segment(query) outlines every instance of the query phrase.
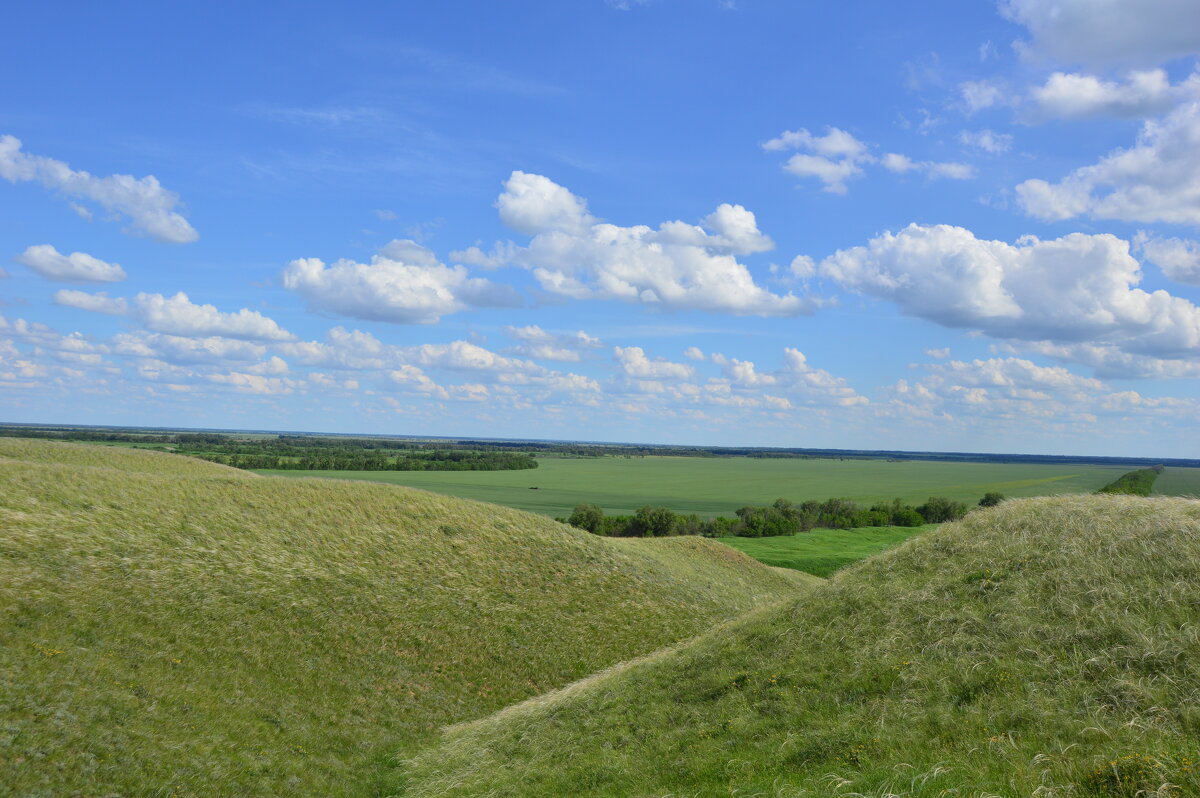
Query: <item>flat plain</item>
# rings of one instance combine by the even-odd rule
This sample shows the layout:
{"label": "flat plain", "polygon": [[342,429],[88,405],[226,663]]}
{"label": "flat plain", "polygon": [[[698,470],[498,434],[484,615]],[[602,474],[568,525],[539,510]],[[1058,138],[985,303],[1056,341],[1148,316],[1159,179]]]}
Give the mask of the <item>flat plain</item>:
{"label": "flat plain", "polygon": [[371,472],[331,471],[257,471],[265,475],[295,477],[323,477],[384,482],[556,516],[567,516],[576,504],[590,501],[611,514],[628,514],[647,504],[704,516],[731,515],[740,506],[768,504],[781,497],[796,501],[845,497],[863,503],[899,498],[918,505],[933,494],[973,504],[988,491],[996,491],[1012,498],[1093,492],[1131,469],[1123,466],[865,460],[744,458],[740,457],[606,457],[594,458],[539,458],[539,469],[515,471]]}

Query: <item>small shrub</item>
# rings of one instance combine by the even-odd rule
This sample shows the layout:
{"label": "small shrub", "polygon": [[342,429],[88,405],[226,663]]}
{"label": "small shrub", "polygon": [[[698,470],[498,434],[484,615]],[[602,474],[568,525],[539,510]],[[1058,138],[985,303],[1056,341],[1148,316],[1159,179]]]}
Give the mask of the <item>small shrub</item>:
{"label": "small shrub", "polygon": [[1107,761],[1086,774],[1082,785],[1086,794],[1118,798],[1137,798],[1144,795],[1154,795],[1162,780],[1159,763],[1150,757],[1139,754],[1130,754]]}

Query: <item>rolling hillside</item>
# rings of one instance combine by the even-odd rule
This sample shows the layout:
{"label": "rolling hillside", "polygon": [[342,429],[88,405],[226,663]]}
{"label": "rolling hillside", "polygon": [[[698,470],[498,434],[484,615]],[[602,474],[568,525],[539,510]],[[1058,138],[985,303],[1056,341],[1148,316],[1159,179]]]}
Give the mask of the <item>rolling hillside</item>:
{"label": "rolling hillside", "polygon": [[787,606],[767,609],[672,651],[448,731],[442,742],[397,769],[393,790],[406,796],[872,796],[1156,797],[1200,795],[1200,503],[1181,499],[1087,496],[1012,501],[970,515],[849,568]]}
{"label": "rolling hillside", "polygon": [[794,595],[807,583],[804,575],[781,573],[708,540],[605,540],[524,512],[402,488],[340,481],[263,479],[222,467],[154,452],[0,438],[0,793],[23,795],[363,795],[377,793],[380,777],[442,725],[474,718],[702,632],[727,619]]}

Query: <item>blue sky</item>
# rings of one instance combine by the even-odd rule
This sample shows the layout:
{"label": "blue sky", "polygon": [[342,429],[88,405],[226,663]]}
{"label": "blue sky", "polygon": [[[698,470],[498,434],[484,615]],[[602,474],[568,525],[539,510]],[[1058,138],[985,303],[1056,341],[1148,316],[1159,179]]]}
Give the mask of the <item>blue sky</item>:
{"label": "blue sky", "polygon": [[739,0],[449,2],[433,4],[27,4],[9,12],[0,113],[0,415],[5,421],[224,427],[713,444],[1195,456],[1200,412],[1200,15],[1193,0],[806,3]]}

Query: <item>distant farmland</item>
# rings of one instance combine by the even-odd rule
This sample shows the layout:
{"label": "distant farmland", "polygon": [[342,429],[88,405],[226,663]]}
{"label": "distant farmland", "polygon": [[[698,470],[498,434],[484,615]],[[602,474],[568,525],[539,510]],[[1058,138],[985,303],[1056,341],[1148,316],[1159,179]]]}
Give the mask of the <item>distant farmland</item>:
{"label": "distant farmland", "polygon": [[[1128,466],[1051,464],[812,459],[783,459],[726,457],[656,457],[538,458],[539,469],[520,471],[438,472],[258,471],[266,475],[367,480],[404,485],[460,497],[485,501],[554,516],[564,516],[579,502],[592,502],[610,513],[629,513],[644,505],[665,506],[677,512],[729,516],[739,506],[768,504],[781,496],[795,501],[844,497],[863,503],[898,498],[918,504],[933,495],[974,503],[988,491],[997,491],[1009,497],[1022,497],[1092,492],[1130,470]],[[1200,469],[1167,468],[1156,487],[1159,492],[1200,493]]]}
{"label": "distant farmland", "polygon": [[1154,483],[1153,495],[1178,496],[1200,498],[1200,468],[1189,468],[1167,467]]}

